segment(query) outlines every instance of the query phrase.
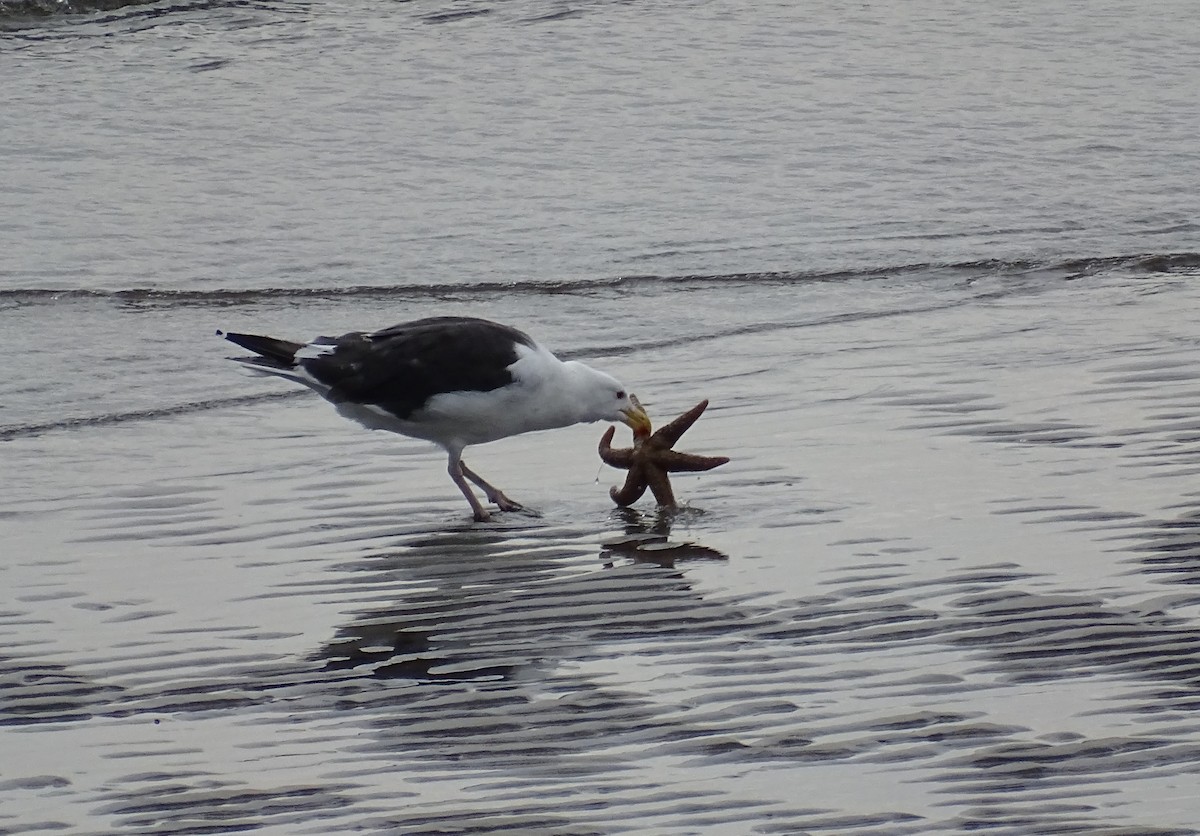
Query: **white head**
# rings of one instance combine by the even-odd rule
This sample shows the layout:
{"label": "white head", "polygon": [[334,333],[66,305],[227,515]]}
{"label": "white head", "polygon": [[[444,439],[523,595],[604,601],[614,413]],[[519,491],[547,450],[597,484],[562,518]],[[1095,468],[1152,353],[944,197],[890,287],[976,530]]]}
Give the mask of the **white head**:
{"label": "white head", "polygon": [[576,361],[569,361],[563,365],[572,382],[577,422],[611,421],[620,422],[632,427],[635,434],[648,434],[651,426],[650,419],[642,407],[618,381],[609,375]]}

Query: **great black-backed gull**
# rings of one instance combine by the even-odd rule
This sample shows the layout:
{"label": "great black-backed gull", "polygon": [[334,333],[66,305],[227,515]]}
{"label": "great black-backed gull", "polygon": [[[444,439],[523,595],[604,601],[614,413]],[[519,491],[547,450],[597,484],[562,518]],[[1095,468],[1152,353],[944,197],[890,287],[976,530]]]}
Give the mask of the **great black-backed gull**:
{"label": "great black-backed gull", "polygon": [[435,442],[448,452],[448,474],[470,504],[475,520],[484,521],[490,517],[465,480],[473,481],[500,510],[517,510],[522,507],[468,468],[462,460],[463,448],[525,432],[605,420],[623,422],[642,434],[649,431],[650,421],[646,413],[615,378],[576,361],[563,361],[516,328],[481,319],[464,317],[437,317],[411,321],[373,332],[351,332],[338,337],[320,337],[305,344],[256,335],[217,331],[218,335],[256,353],[256,357],[233,358],[254,369],[305,384],[334,404],[339,413],[371,429],[381,429]]}

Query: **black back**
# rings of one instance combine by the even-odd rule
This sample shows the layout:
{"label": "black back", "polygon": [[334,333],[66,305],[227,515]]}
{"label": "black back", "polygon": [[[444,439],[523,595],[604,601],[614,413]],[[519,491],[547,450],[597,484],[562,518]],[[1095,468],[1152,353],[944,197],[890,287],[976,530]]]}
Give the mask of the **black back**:
{"label": "black back", "polygon": [[379,405],[401,418],[406,418],[434,395],[447,392],[468,391],[490,391],[514,382],[506,368],[517,360],[516,343],[532,347],[533,341],[518,329],[481,319],[460,317],[435,317],[400,324],[368,334],[354,331],[336,338],[321,338],[313,342],[335,346],[334,352],[297,362],[316,379],[332,388],[327,397],[334,400]]}

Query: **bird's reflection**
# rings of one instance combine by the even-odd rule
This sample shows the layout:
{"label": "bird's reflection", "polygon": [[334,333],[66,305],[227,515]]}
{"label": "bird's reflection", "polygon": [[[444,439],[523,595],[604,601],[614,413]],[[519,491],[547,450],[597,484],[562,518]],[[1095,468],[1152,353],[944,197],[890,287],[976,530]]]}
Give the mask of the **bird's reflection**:
{"label": "bird's reflection", "polygon": [[[372,591],[380,604],[359,612],[315,653],[327,671],[359,677],[437,682],[511,680],[591,644],[611,640],[611,636],[662,632],[665,611],[691,612],[700,602],[678,565],[686,561],[728,559],[718,550],[671,536],[672,527],[686,529],[703,511],[687,508],[641,512],[629,509],[615,509],[608,534],[598,535],[603,568],[626,576],[620,580],[605,572],[605,580],[577,572],[578,560],[586,556],[569,548],[561,530],[536,525],[508,531],[427,532],[407,539],[399,548],[393,546],[338,566],[347,581]],[[667,573],[627,572],[635,564],[653,564]],[[620,619],[596,615],[610,607],[624,607]],[[649,598],[656,602],[644,612],[630,602]],[[395,590],[395,599],[381,591]]]}

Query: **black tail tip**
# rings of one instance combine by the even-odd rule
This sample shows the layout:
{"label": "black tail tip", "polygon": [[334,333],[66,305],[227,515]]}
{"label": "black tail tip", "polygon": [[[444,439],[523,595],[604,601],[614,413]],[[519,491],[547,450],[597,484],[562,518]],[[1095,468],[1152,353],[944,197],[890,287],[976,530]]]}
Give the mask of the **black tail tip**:
{"label": "black tail tip", "polygon": [[225,336],[225,332],[218,328],[215,332],[215,335],[219,337],[223,337]]}

